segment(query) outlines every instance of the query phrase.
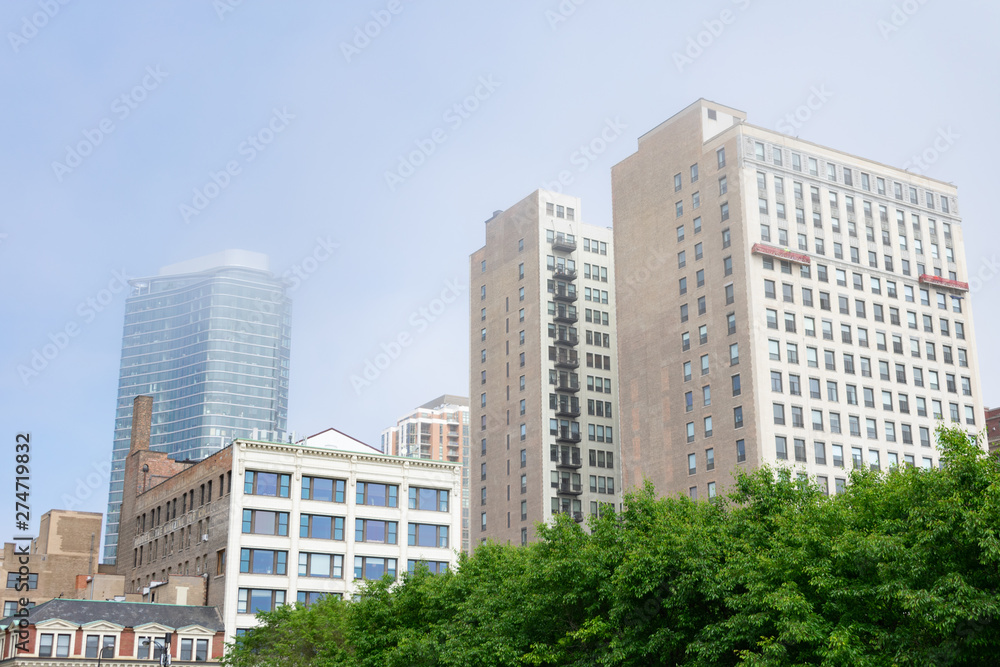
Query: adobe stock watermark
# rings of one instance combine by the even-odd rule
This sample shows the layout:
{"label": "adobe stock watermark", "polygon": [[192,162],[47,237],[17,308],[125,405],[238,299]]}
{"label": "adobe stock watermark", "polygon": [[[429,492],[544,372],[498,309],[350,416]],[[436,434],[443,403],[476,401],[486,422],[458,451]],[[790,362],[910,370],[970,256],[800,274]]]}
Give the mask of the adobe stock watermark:
{"label": "adobe stock watermark", "polygon": [[61,508],[67,510],[73,510],[79,507],[83,507],[84,503],[97,491],[103,491],[107,489],[110,482],[110,475],[112,468],[110,461],[105,460],[100,463],[91,463],[92,472],[80,477],[75,480],[75,485],[67,488],[73,488],[73,495],[64,492],[61,497]]}
{"label": "adobe stock watermark", "polygon": [[968,285],[970,294],[974,294],[984,288],[986,284],[990,282],[1000,274],[1000,262],[995,254],[989,258],[983,260],[975,274],[969,271]]}
{"label": "adobe stock watermark", "polygon": [[273,108],[270,120],[256,132],[247,136],[237,147],[237,154],[242,157],[242,162],[238,159],[229,160],[217,171],[208,172],[209,179],[203,186],[194,188],[192,199],[179,205],[179,213],[185,224],[189,224],[192,218],[198,216],[231,184],[233,177],[242,173],[243,166],[252,162],[286,129],[295,116],[282,107],[282,109]]}
{"label": "adobe stock watermark", "polygon": [[403,351],[414,343],[416,337],[425,331],[447,311],[449,306],[459,300],[469,287],[456,279],[445,281],[445,287],[438,296],[411,313],[408,318],[409,329],[401,331],[388,342],[380,342],[379,346],[381,351],[365,360],[360,374],[351,374],[350,381],[356,395],[360,396],[363,390],[373,384],[401,355]]}
{"label": "adobe stock watermark", "polygon": [[243,4],[244,0],[213,0],[212,6],[216,13],[220,21],[224,21],[227,14],[234,12],[239,7]]}
{"label": "adobe stock watermark", "polygon": [[[594,138],[578,147],[570,156],[570,164],[576,167],[576,173],[582,173],[606,151],[611,143],[617,140],[628,126],[620,121],[620,116],[613,119],[607,117],[603,128]],[[542,183],[542,188],[562,194],[562,187],[573,184],[575,177],[572,170],[566,169],[560,171],[554,181]]]}
{"label": "adobe stock watermark", "polygon": [[9,31],[7,36],[14,53],[18,53],[21,48],[38,35],[40,30],[47,26],[50,22],[70,0],[38,0],[37,5],[41,11],[34,12],[30,16],[26,15],[22,17],[18,32]]}
{"label": "adobe stock watermark", "polygon": [[655,277],[659,280],[663,273],[660,269],[676,257],[669,253],[665,253],[658,249],[652,249],[643,264],[630,272],[620,280],[616,274],[616,298],[620,298],[642,288],[651,278]]}
{"label": "adobe stock watermark", "polygon": [[81,301],[76,308],[77,317],[69,320],[58,330],[47,335],[48,341],[40,346],[31,350],[30,359],[27,363],[18,364],[16,370],[23,384],[27,387],[32,379],[39,376],[69,345],[71,340],[81,333],[82,325],[90,324],[113,302],[116,295],[128,291],[130,277],[123,268],[121,271],[112,271],[112,277],[105,288]]}
{"label": "adobe stock watermark", "polygon": [[803,104],[799,105],[792,111],[788,113],[776,123],[776,129],[785,134],[793,134],[812,118],[814,113],[823,107],[828,100],[833,97],[834,93],[828,90],[825,83],[818,86],[811,86],[809,94]]}
{"label": "adobe stock watermark", "polygon": [[[334,255],[341,244],[334,242],[328,234],[325,238],[321,236],[316,238],[313,248],[304,256],[281,274],[281,278],[286,286],[285,295],[289,296],[308,280]],[[285,301],[257,300],[253,311],[239,322],[236,330],[237,340],[245,340],[248,336],[258,334],[260,326],[282,326],[278,317]]]}
{"label": "adobe stock watermark", "polygon": [[446,142],[451,134],[457,131],[480,107],[481,103],[490,98],[500,86],[501,82],[495,80],[493,74],[478,77],[478,84],[470,94],[447,108],[442,115],[442,120],[448,128],[437,127],[430,132],[428,136],[414,141],[415,149],[405,154],[398,155],[396,169],[384,171],[384,179],[389,190],[393,192],[410,177],[436,152],[438,146]]}
{"label": "adobe stock watermark", "polygon": [[384,9],[375,10],[371,12],[372,20],[355,27],[353,37],[350,42],[341,42],[339,46],[343,55],[348,63],[370,45],[372,41],[381,35],[383,30],[391,24],[395,17],[403,11],[404,7],[401,0],[390,0]]}
{"label": "adobe stock watermark", "polygon": [[551,30],[555,31],[561,23],[565,22],[576,12],[578,7],[584,4],[587,0],[561,0],[554,9],[549,9],[545,11],[545,17],[549,24]]}
{"label": "adobe stock watermark", "polygon": [[935,137],[930,144],[918,154],[913,155],[901,165],[902,169],[921,175],[926,175],[930,167],[940,159],[942,155],[950,150],[961,136],[954,132],[952,127],[938,127]]}
{"label": "adobe stock watermark", "polygon": [[[672,55],[673,61],[679,73],[683,73],[684,69],[701,57],[708,48],[712,46],[723,33],[727,27],[735,23],[739,14],[728,8],[721,11],[717,18],[706,20],[702,23],[704,29],[689,37],[683,51],[675,51]],[[740,11],[744,11],[750,7],[752,0],[730,0]]]}
{"label": "adobe stock watermark", "polygon": [[904,0],[902,3],[894,4],[888,20],[880,19],[875,23],[884,40],[888,40],[891,35],[901,29],[929,0]]}
{"label": "adobe stock watermark", "polygon": [[[110,116],[99,120],[95,128],[82,130],[83,138],[74,145],[66,145],[66,153],[63,162],[53,161],[51,166],[58,182],[62,182],[66,175],[70,174],[83,163],[84,159],[91,155],[116,128],[115,122]],[[115,98],[110,106],[111,113],[121,122],[128,118],[148,96],[150,92],[157,89],[169,73],[164,72],[158,66],[146,66],[144,75],[138,84],[130,90]]]}

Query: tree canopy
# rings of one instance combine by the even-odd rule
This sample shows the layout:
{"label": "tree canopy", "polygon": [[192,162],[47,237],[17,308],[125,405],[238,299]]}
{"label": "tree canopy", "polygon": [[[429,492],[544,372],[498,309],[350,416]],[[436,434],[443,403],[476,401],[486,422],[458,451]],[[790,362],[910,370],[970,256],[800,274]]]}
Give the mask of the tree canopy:
{"label": "tree canopy", "polygon": [[622,510],[591,519],[589,533],[564,515],[539,528],[539,541],[524,547],[487,543],[462,559],[457,571],[434,575],[422,568],[398,581],[368,582],[356,602],[327,597],[308,608],[288,606],[260,614],[259,625],[229,647],[223,663],[233,667],[317,665],[485,667],[535,665],[611,666],[826,665],[836,666],[993,665],[1000,652],[1000,467],[962,429],[938,429],[943,466],[939,469],[895,468],[883,472],[857,470],[844,493],[828,497],[787,469],[761,468],[738,477],[727,495],[708,502],[679,497],[657,498],[650,483],[623,496]]}

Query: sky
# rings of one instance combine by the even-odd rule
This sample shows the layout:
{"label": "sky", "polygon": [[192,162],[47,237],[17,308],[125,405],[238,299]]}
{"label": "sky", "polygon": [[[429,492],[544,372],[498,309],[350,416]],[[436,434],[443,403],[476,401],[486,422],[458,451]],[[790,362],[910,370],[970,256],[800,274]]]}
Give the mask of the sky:
{"label": "sky", "polygon": [[[1000,405],[1000,348],[988,344],[1000,320],[1000,270],[987,157],[996,154],[1000,4],[957,0],[846,0],[822,3],[787,0],[714,0],[698,3],[589,0],[425,3],[405,0],[338,2],[5,0],[0,6],[0,119],[4,130],[0,155],[0,288],[7,313],[0,334],[0,410],[9,463],[0,478],[13,510],[17,435],[30,432],[30,532],[49,508],[105,512],[127,279],[155,275],[163,266],[234,247],[268,254],[273,272],[288,277],[293,302],[289,426],[300,436],[333,427],[371,444],[401,415],[443,393],[468,395],[468,256],[484,244],[484,220],[569,172],[564,191],[582,198],[581,220],[611,226],[610,167],[635,151],[638,137],[701,97],[748,112],[748,122],[958,185],[985,404]],[[0,541],[20,535],[10,510],[0,515]],[[382,368],[364,369],[383,352]]]}

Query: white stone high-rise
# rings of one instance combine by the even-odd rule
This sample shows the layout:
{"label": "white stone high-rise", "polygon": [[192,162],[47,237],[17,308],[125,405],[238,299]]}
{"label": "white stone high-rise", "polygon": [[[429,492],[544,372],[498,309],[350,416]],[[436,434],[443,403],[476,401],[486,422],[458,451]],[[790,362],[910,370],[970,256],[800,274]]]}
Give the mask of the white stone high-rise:
{"label": "white stone high-rise", "polygon": [[784,463],[811,477],[831,493],[845,485],[851,466],[940,465],[933,429],[944,420],[978,432],[984,423],[959,205],[954,185],[749,124],[741,111],[701,99],[640,137],[637,151],[612,169],[619,346],[622,463],[626,487],[652,478],[659,492],[711,497],[729,483],[737,467]]}

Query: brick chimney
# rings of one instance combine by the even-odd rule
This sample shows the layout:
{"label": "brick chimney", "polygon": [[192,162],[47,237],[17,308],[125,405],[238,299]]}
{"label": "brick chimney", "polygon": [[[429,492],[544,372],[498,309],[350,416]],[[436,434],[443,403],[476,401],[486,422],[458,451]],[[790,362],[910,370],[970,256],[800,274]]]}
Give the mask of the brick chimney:
{"label": "brick chimney", "polygon": [[126,574],[126,564],[122,559],[130,559],[131,543],[135,534],[135,500],[137,495],[145,491],[146,480],[141,468],[146,463],[145,459],[156,453],[149,451],[150,443],[153,396],[141,395],[134,399],[129,451],[126,457],[124,470],[123,495],[119,517],[118,549],[116,551],[116,573]]}
{"label": "brick chimney", "polygon": [[149,395],[140,395],[135,397],[133,405],[132,422],[130,436],[130,452],[141,450],[148,450],[150,443],[153,397]]}

